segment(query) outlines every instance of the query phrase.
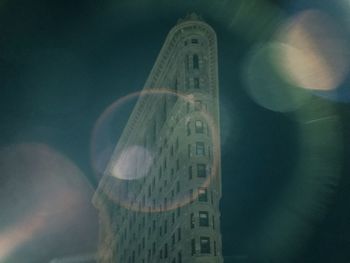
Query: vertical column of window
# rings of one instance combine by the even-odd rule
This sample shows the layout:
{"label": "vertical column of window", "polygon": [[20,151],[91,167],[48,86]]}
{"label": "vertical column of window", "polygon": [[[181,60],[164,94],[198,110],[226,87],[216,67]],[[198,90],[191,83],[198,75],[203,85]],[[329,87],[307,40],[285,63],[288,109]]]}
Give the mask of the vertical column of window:
{"label": "vertical column of window", "polygon": [[182,254],[180,250],[178,253],[178,263],[182,263]]}
{"label": "vertical column of window", "polygon": [[168,256],[168,245],[169,244],[165,243],[164,248],[164,258],[167,258]]}
{"label": "vertical column of window", "polygon": [[198,54],[194,54],[192,58],[193,69],[199,69],[199,58]]}
{"label": "vertical column of window", "polygon": [[[178,80],[177,76],[175,77],[174,90],[175,94],[179,93],[178,92]],[[175,101],[177,99],[177,95],[174,96],[176,96]]]}
{"label": "vertical column of window", "polygon": [[156,121],[154,121],[153,124],[152,130],[153,128],[152,133],[152,140],[154,144],[156,142],[156,138],[157,134],[156,135],[157,132],[157,128]]}
{"label": "vertical column of window", "polygon": [[189,180],[191,180],[193,176],[192,171],[192,166],[189,166],[188,172],[189,178]]}
{"label": "vertical column of window", "polygon": [[190,203],[193,203],[194,198],[193,197],[193,189],[190,189],[189,191],[189,195]]}
{"label": "vertical column of window", "polygon": [[193,81],[194,81],[193,85],[194,83],[194,89],[200,89],[200,81],[199,77],[194,77]]}
{"label": "vertical column of window", "polygon": [[177,208],[177,217],[179,217],[181,212],[181,208],[179,205]]}
{"label": "vertical column of window", "polygon": [[190,57],[187,53],[185,56],[185,88],[187,91],[190,87],[189,75],[190,63]]}
{"label": "vertical column of window", "polygon": [[191,123],[189,120],[186,125],[187,127],[187,134],[188,136],[191,135]]}
{"label": "vertical column of window", "polygon": [[190,216],[190,227],[192,230],[195,226],[195,222],[194,213],[191,213]]}
{"label": "vertical column of window", "polygon": [[192,238],[191,241],[191,254],[192,256],[195,255],[196,251],[196,243],[194,238]]}

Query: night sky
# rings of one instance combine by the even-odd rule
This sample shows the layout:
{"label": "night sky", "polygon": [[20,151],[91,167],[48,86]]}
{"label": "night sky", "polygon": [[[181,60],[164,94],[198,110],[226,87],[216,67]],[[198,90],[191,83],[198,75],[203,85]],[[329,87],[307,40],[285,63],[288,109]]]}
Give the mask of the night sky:
{"label": "night sky", "polygon": [[[303,89],[300,94],[284,93],[281,100],[273,99],[281,95],[268,87],[287,85],[282,79],[275,80],[276,68],[263,64],[270,53],[263,53],[259,48],[270,42],[285,22],[308,9],[313,9],[328,15],[334,24],[329,31],[335,34],[339,45],[349,46],[350,27],[347,23],[345,1],[336,1],[331,5],[325,1],[251,1],[185,1],[131,0],[127,1],[59,0],[5,0],[0,2],[0,134],[0,263],[43,263],[55,258],[93,253],[97,250],[98,228],[97,212],[91,204],[91,197],[100,177],[98,166],[106,161],[106,153],[91,159],[91,150],[100,140],[92,139],[92,132],[100,115],[117,100],[142,89],[168,32],[180,18],[193,11],[199,13],[216,31],[218,39],[220,93],[223,195],[221,205],[221,231],[223,235],[223,254],[226,262],[330,262],[341,263],[350,261],[350,169],[349,165],[350,147],[350,80],[347,68],[338,61],[350,54],[349,50],[341,50],[330,41],[319,49],[328,51],[326,58],[334,58],[332,71],[334,75],[344,71],[333,90],[320,92]],[[134,102],[130,100],[113,109],[114,123],[108,134],[110,143],[106,152],[111,150],[124,126]],[[250,90],[258,80],[259,90]],[[322,72],[316,72],[313,78],[321,78]],[[254,56],[254,50],[260,50],[261,56]],[[269,46],[268,52],[275,51],[275,46]],[[315,34],[323,41],[325,36]],[[340,51],[342,56],[335,62]]]}

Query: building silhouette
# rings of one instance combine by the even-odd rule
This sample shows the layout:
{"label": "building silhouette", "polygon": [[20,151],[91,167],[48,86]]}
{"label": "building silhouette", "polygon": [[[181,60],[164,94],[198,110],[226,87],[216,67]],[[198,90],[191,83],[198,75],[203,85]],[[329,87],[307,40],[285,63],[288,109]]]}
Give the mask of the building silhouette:
{"label": "building silhouette", "polygon": [[217,46],[215,31],[197,15],[191,14],[178,22],[168,35],[142,92],[113,153],[93,198],[93,203],[99,211],[100,225],[98,262],[145,263],[157,262],[182,263],[196,262],[207,263],[222,263],[219,202],[221,197],[221,179],[220,156],[218,81]]}

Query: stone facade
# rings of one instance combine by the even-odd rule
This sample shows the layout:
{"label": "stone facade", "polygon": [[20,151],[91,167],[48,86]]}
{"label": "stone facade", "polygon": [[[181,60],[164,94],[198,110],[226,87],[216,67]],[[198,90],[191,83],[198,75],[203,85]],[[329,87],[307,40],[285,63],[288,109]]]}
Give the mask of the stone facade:
{"label": "stone facade", "polygon": [[100,223],[99,262],[142,263],[160,262],[169,263],[222,263],[219,202],[221,197],[221,180],[220,157],[218,82],[217,49],[216,36],[212,28],[197,16],[193,14],[180,21],[169,33],[149,77],[119,141],[93,198],[93,203],[99,211]]}

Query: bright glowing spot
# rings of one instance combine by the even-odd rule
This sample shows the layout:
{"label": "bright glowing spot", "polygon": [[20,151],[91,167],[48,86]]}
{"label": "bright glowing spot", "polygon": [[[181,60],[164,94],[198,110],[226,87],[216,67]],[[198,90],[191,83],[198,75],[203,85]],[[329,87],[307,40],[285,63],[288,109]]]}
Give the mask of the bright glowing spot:
{"label": "bright glowing spot", "polygon": [[120,155],[114,166],[112,168],[112,176],[121,179],[129,180],[138,179],[146,176],[152,164],[153,157],[150,152],[146,149],[140,146],[135,145],[125,149]]}
{"label": "bright glowing spot", "polygon": [[287,112],[295,110],[301,106],[309,97],[309,92],[303,89],[290,85],[280,73],[279,67],[280,55],[282,51],[286,48],[286,44],[276,43],[269,43],[264,46],[260,46],[253,50],[247,60],[244,69],[244,78],[247,90],[253,100],[260,105],[270,110],[282,112]]}
{"label": "bright glowing spot", "polygon": [[344,36],[340,33],[339,28],[332,19],[325,14],[318,11],[309,10],[302,13],[293,18],[289,23],[282,27],[277,36],[278,40],[287,44],[281,51],[280,66],[288,79],[294,85],[309,89],[318,90],[326,90],[335,89],[342,81],[348,72],[349,64],[349,49]]}
{"label": "bright glowing spot", "polygon": [[27,218],[17,225],[13,227],[11,227],[0,233],[0,263],[4,260],[16,249],[18,245],[23,243],[32,238],[33,234],[37,232],[43,225],[45,220],[44,217],[32,217]]}
{"label": "bright glowing spot", "polygon": [[[66,157],[44,144],[34,143],[23,143],[0,148],[0,171],[6,180],[2,182],[2,190],[0,194],[0,205],[3,211],[0,217],[1,224],[0,233],[0,262],[7,262],[5,257],[12,257],[18,248],[25,246],[29,240],[34,250],[32,254],[42,250],[50,254],[50,247],[57,246],[56,242],[64,235],[67,238],[74,240],[74,235],[63,231],[68,226],[76,225],[79,221],[80,227],[91,221],[87,219],[81,220],[82,216],[91,208],[90,202],[93,192],[80,169]],[[44,245],[36,243],[41,238],[49,240]],[[52,236],[58,237],[52,240]]]}

